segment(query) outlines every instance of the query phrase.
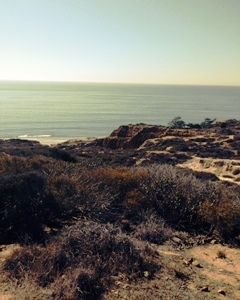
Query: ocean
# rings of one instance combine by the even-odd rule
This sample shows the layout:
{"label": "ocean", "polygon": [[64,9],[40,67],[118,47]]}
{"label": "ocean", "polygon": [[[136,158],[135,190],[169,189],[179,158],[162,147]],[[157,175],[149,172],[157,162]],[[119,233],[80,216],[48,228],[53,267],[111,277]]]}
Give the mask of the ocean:
{"label": "ocean", "polygon": [[191,122],[199,122],[207,117],[222,120],[233,118],[240,119],[240,87],[202,86],[149,85],[119,84],[52,83],[34,82],[0,82],[0,138],[20,138],[54,142],[72,139],[91,137],[99,137],[108,135],[120,125],[132,123],[166,124],[176,116],[180,116],[185,120]]}

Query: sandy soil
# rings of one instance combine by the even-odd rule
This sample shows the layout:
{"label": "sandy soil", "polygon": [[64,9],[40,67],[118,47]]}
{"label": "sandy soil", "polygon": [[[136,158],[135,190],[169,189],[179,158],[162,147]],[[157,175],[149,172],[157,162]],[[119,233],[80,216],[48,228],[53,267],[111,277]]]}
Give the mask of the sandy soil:
{"label": "sandy soil", "polygon": [[[240,299],[240,250],[230,248],[226,246],[218,245],[207,245],[179,251],[170,247],[163,246],[155,247],[158,254],[156,259],[162,267],[158,274],[153,279],[135,283],[130,283],[119,280],[118,284],[106,297],[107,300],[117,299],[150,300],[161,299],[165,300],[180,299],[197,299],[202,300],[209,299],[220,299],[235,300]],[[223,252],[227,258],[220,258],[217,256]]]}

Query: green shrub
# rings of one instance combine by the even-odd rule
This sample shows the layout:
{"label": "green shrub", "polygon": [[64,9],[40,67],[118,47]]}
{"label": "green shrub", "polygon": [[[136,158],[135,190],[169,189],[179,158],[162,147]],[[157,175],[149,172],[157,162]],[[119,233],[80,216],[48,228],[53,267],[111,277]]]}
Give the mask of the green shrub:
{"label": "green shrub", "polygon": [[182,129],[186,127],[186,123],[182,120],[182,118],[178,116],[179,117],[176,117],[169,122],[168,126],[173,129]]}

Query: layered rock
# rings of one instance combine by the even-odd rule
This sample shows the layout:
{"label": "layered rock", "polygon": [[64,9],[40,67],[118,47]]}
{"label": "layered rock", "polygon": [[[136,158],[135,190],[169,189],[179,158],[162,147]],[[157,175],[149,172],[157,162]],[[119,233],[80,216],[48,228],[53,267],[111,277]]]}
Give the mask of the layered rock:
{"label": "layered rock", "polygon": [[[240,149],[240,121],[232,120],[224,122],[218,122],[208,129],[194,128],[177,129],[154,125],[138,124],[124,125],[113,131],[109,137],[90,140],[72,141],[60,144],[54,147],[44,146],[36,142],[15,140],[7,141],[0,141],[0,154],[4,152],[11,155],[25,156],[40,155],[76,162],[85,167],[114,166],[122,166],[145,165],[156,163],[177,165],[196,172],[212,174],[217,178],[238,183],[240,182],[239,175]],[[230,167],[231,171],[227,171]],[[231,168],[231,161],[233,164]],[[211,166],[207,167],[209,163]]]}

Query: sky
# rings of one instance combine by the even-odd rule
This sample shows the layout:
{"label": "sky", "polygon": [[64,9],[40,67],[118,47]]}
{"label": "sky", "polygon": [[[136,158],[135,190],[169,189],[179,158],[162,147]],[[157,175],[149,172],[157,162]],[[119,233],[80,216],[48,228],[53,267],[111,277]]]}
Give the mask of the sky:
{"label": "sky", "polygon": [[0,80],[72,81],[95,82],[116,82],[158,84],[240,85],[240,0],[7,0],[0,0]]}

